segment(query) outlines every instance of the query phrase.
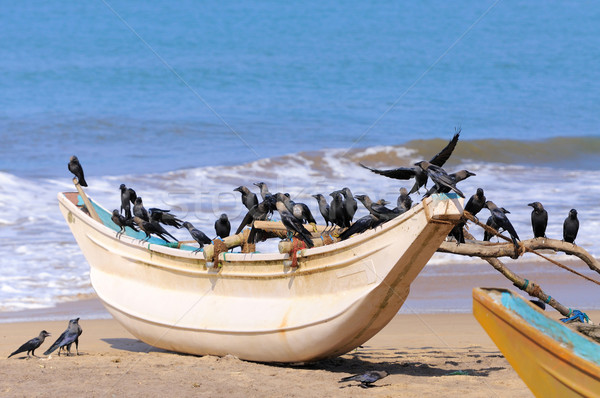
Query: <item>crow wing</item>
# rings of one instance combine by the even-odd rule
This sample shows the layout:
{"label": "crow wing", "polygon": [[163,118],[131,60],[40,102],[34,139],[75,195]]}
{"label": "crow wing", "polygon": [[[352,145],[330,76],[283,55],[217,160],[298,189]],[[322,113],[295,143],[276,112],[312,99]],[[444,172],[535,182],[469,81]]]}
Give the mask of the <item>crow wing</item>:
{"label": "crow wing", "polygon": [[459,129],[458,131],[449,142],[442,150],[431,159],[429,163],[440,167],[444,165],[451,155],[457,144],[461,130]]}

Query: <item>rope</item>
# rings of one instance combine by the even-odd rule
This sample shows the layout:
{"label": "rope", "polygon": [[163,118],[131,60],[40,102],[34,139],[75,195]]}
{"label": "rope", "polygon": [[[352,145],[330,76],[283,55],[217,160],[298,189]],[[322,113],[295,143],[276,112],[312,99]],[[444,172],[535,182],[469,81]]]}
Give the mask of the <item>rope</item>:
{"label": "rope", "polygon": [[213,260],[215,263],[219,263],[219,255],[222,253],[227,252],[228,249],[224,241],[219,238],[215,238],[213,242],[214,251]]}
{"label": "rope", "polygon": [[328,245],[334,243],[334,241],[333,237],[329,234],[327,235],[321,235],[321,238],[323,242],[323,245]]}
{"label": "rope", "polygon": [[298,267],[298,259],[297,255],[298,251],[302,250],[306,248],[306,243],[301,240],[297,238],[296,237],[295,241],[293,237],[291,238],[292,248],[290,252],[292,258],[292,262],[291,267],[296,268],[294,267]]}
{"label": "rope", "polygon": [[[584,275],[552,259],[551,259],[536,251],[527,247],[520,242],[519,241],[520,255],[526,251],[534,254],[554,264],[555,265],[598,285],[600,285],[600,282],[594,279]],[[463,216],[477,225],[496,236],[505,240],[512,243],[511,239],[501,234],[495,229],[489,226],[483,224],[476,220],[474,216],[467,211],[463,211]]]}
{"label": "rope", "polygon": [[569,308],[571,316],[566,318],[561,318],[560,320],[565,323],[569,323],[573,322],[578,321],[582,323],[588,323],[590,322],[589,318],[587,314],[578,310],[572,310]]}

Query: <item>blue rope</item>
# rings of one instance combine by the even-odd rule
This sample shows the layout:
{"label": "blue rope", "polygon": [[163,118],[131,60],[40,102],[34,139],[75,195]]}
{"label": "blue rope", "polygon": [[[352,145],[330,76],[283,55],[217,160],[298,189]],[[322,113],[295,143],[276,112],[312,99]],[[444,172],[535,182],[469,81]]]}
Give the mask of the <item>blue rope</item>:
{"label": "blue rope", "polygon": [[[587,314],[578,310],[573,310],[572,312],[572,316],[565,318],[560,319],[562,322],[567,323],[574,321],[578,321],[582,323],[589,323],[589,318]],[[571,315],[571,310],[570,313]]]}
{"label": "blue rope", "polygon": [[529,280],[527,279],[525,279],[525,282],[523,287],[521,287],[521,290],[526,290],[526,288],[527,288],[529,284]]}
{"label": "blue rope", "polygon": [[549,304],[552,298],[551,296],[548,296],[547,300],[544,302],[547,304]]}

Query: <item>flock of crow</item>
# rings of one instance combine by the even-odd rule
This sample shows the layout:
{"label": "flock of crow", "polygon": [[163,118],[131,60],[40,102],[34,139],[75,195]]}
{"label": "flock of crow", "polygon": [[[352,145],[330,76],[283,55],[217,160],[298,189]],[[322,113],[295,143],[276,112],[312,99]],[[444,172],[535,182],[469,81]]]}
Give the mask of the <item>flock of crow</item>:
{"label": "flock of crow", "polygon": [[[395,208],[386,207],[390,203],[382,199],[374,201],[367,195],[353,195],[348,187],[330,193],[330,203],[323,194],[311,195],[316,199],[319,211],[325,222],[325,232],[331,233],[330,228],[339,227],[339,236],[342,240],[376,227],[408,211],[413,203],[410,195],[417,192],[430,180],[434,183],[426,192],[424,197],[439,193],[455,193],[464,198],[463,192],[457,187],[458,183],[476,174],[466,170],[448,174],[442,167],[450,157],[459,141],[460,129],[442,150],[428,161],[424,160],[417,162],[411,167],[402,167],[386,170],[381,170],[359,164],[374,173],[395,179],[406,180],[414,178],[415,182],[410,191],[402,187]],[[248,211],[234,234],[240,233],[247,226],[252,227],[254,221],[268,220],[277,212],[290,237],[298,237],[308,248],[313,247],[312,235],[303,224],[316,224],[316,220],[306,204],[293,201],[288,193],[271,193],[266,183],[257,181],[254,185],[259,189],[259,196],[243,185],[233,189],[241,194],[241,201]],[[114,210],[111,219],[120,229],[117,236],[123,233],[126,227],[144,231],[147,239],[155,235],[168,242],[168,238],[176,240],[162,225],[188,229],[191,237],[200,245],[198,251],[213,240],[190,223],[181,220],[167,210],[156,208],[146,209],[134,190],[121,184],[121,208]],[[477,188],[477,192],[469,198],[464,209],[475,217],[484,207],[491,212],[486,224],[499,231],[503,230],[508,232],[516,248],[520,239],[508,217],[509,211],[486,199],[482,188]],[[544,237],[548,221],[548,213],[538,201],[527,204],[533,208],[531,219],[534,237]],[[563,224],[563,241],[574,243],[579,227],[576,209],[572,209]],[[231,226],[226,214],[222,214],[214,223],[216,238],[222,239],[230,235]],[[68,168],[77,178],[80,185],[87,186],[82,168],[76,156],[72,156]],[[465,243],[463,223],[458,223],[450,234],[459,243]],[[264,233],[253,228],[248,239],[253,243],[264,240]],[[359,201],[370,214],[353,221]],[[485,230],[483,241],[489,241],[492,235]]]}
{"label": "flock of crow", "polygon": [[[339,227],[341,232],[339,236],[343,240],[377,226],[402,214],[412,207],[411,195],[427,184],[429,178],[434,185],[425,193],[425,197],[438,193],[454,192],[464,198],[464,193],[455,185],[474,174],[465,169],[449,175],[442,167],[451,155],[459,139],[459,130],[444,148],[429,161],[422,160],[410,167],[382,170],[361,166],[375,173],[391,178],[403,180],[414,178],[415,182],[410,191],[402,187],[394,209],[385,206],[390,203],[382,199],[375,202],[367,195],[353,195],[348,187],[329,193],[332,199],[329,203],[322,194],[314,194],[319,210],[327,228]],[[294,236],[302,240],[309,248],[313,246],[312,235],[303,224],[317,224],[307,204],[292,201],[288,193],[271,193],[264,181],[253,184],[260,190],[261,200],[244,185],[233,189],[241,193],[242,203],[248,210],[235,233],[240,233],[244,227],[253,225],[254,221],[269,220],[276,210],[290,237]],[[187,229],[192,237],[199,245],[199,251],[206,244],[210,244],[213,240],[189,222],[184,222],[169,211],[157,208],[145,209],[142,198],[132,189],[121,184],[121,208],[113,211],[111,219],[120,228],[117,237],[129,227],[136,231],[142,230],[148,240],[153,234],[168,242],[168,238],[178,240],[166,230],[163,225]],[[516,247],[520,238],[506,215],[509,211],[486,199],[482,188],[478,188],[475,194],[470,197],[464,208],[475,217],[484,207],[491,212],[486,224],[499,231],[507,231]],[[48,355],[57,349],[66,350],[69,356],[71,345],[75,343],[78,355],[78,342],[82,331],[77,318],[69,321],[69,326],[43,355]],[[548,213],[538,201],[527,204],[532,207],[531,220],[534,238],[545,237],[548,221]],[[563,224],[563,240],[574,244],[579,228],[576,209],[571,209]],[[24,352],[35,356],[35,351],[50,334],[43,329],[38,336],[26,342],[8,357]],[[214,223],[216,236],[222,239],[230,235],[231,226],[226,214],[222,214]],[[76,156],[72,156],[67,167],[75,176],[81,186],[87,187],[83,170]],[[465,242],[463,232],[464,223],[458,223],[451,233],[459,245]],[[367,215],[352,222],[358,206],[357,199],[369,211]],[[255,242],[262,239],[260,232],[253,228],[249,237]],[[492,235],[486,231],[483,239],[488,242]],[[371,383],[371,379],[365,381],[361,379],[361,383]]]}

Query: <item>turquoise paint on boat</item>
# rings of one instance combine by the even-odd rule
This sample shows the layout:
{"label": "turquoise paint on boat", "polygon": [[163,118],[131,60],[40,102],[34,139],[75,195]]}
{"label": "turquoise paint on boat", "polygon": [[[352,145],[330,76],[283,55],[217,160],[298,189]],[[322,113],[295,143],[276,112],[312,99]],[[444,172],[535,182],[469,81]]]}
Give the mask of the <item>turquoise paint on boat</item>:
{"label": "turquoise paint on boat", "polygon": [[574,331],[560,322],[547,317],[533,308],[522,299],[513,295],[509,292],[502,292],[501,297],[501,302],[503,306],[515,313],[541,332],[553,339],[559,342],[571,350],[577,355],[583,359],[600,364],[600,349],[598,344]]}
{"label": "turquoise paint on boat", "polygon": [[[90,200],[102,222],[104,226],[105,226],[117,232],[121,230],[112,220],[112,214],[107,211]],[[146,234],[141,231],[135,231],[129,227],[125,227],[125,235],[133,238],[142,240],[146,238]],[[156,237],[152,237],[145,242],[168,247],[175,247],[172,242],[167,242],[164,240]],[[178,248],[182,250],[191,251],[197,250],[197,248],[189,245],[182,245]],[[84,206],[84,202],[79,194],[77,206]]]}

